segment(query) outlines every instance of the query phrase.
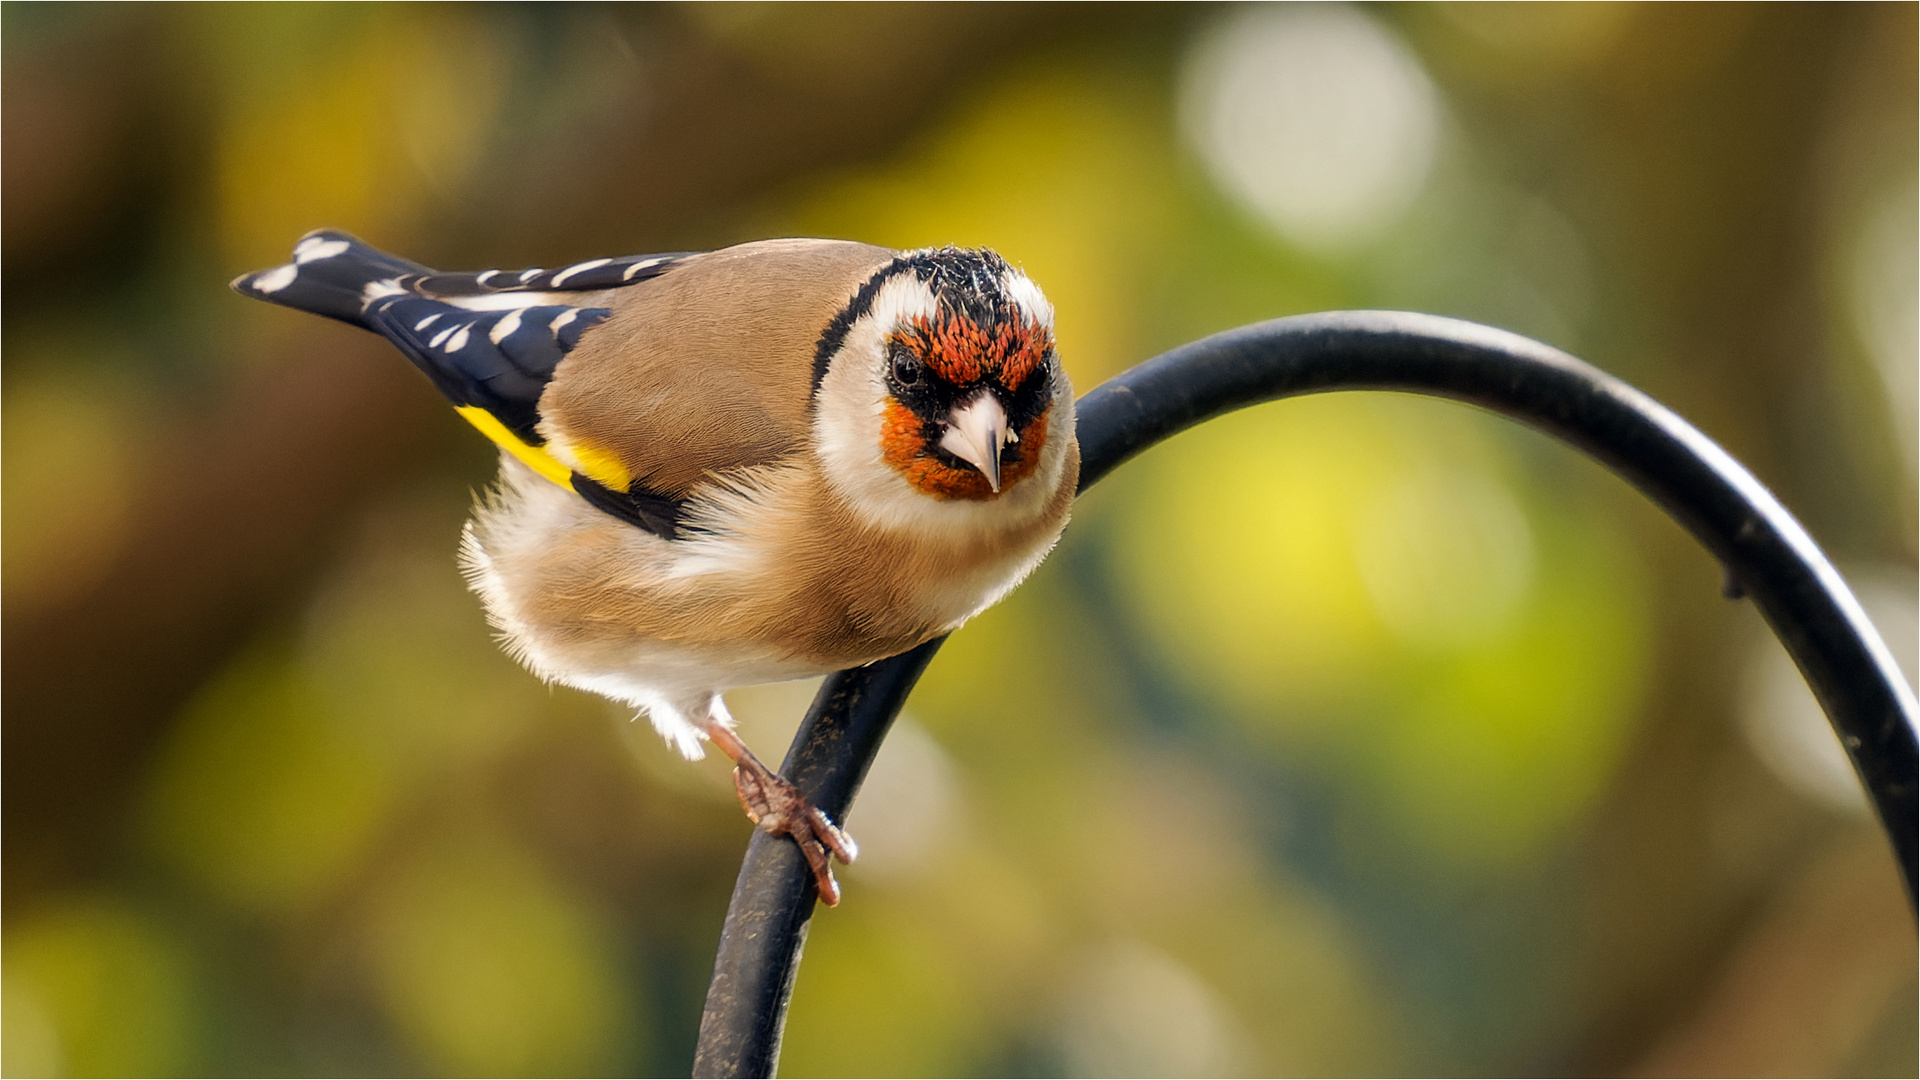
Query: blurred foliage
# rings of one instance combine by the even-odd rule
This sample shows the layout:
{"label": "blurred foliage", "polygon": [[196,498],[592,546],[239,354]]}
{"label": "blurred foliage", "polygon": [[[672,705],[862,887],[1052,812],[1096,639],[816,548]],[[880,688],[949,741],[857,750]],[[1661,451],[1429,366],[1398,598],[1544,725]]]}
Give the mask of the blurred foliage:
{"label": "blurred foliage", "polygon": [[[387,347],[224,292],[231,276],[276,262],[304,230],[329,225],[448,269],[537,264],[796,234],[997,247],[1056,302],[1062,354],[1081,392],[1162,348],[1253,320],[1334,307],[1403,307],[1479,319],[1556,343],[1640,384],[1746,460],[1847,567],[1904,660],[1915,651],[1915,7],[1452,4],[1370,7],[93,5],[4,4],[3,602],[6,623],[5,1074],[684,1074],[728,891],[748,833],[721,761],[687,764],[617,708],[536,682],[498,651],[452,560],[469,494],[489,481],[491,456]],[[884,749],[848,824],[864,846],[841,908],[816,916],[783,1051],[786,1075],[1914,1074],[1914,928],[1874,825],[1795,758],[1836,752],[1754,614],[1722,599],[1713,562],[1618,480],[1546,439],[1454,404],[1351,394],[1257,408],[1182,436],[1103,483],[1036,578],[946,646]],[[776,757],[813,691],[803,683],[729,695],[750,744]]]}
{"label": "blurred foliage", "polygon": [[1533,489],[1522,503],[1498,476],[1515,465],[1492,421],[1453,409],[1389,399],[1337,398],[1300,403],[1282,428],[1252,414],[1230,418],[1186,438],[1139,469],[1121,513],[1114,578],[1152,648],[1174,660],[1191,693],[1208,698],[1277,764],[1323,754],[1407,833],[1415,849],[1467,864],[1531,857],[1599,795],[1617,764],[1637,712],[1648,643],[1643,573],[1606,517]]}

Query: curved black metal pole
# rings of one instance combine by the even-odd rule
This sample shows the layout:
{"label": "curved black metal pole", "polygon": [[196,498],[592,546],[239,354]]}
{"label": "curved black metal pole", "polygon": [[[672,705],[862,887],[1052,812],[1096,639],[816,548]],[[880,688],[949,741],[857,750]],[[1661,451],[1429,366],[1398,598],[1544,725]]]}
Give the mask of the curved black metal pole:
{"label": "curved black metal pole", "polygon": [[[1389,390],[1447,397],[1489,409],[1561,438],[1608,465],[1664,508],[1722,561],[1730,579],[1753,600],[1795,660],[1833,724],[1890,837],[1912,905],[1916,882],[1917,750],[1915,697],[1856,600],[1801,526],[1751,474],[1703,434],[1641,392],[1558,350],[1513,334],[1454,319],[1398,312],[1339,312],[1274,320],[1212,336],[1152,359],[1099,386],[1077,404],[1082,491],[1137,453],[1188,427],[1241,407],[1289,396],[1336,390]],[[772,1076],[787,1004],[816,893],[796,845],[755,832],[739,877],[721,941],[694,1064],[694,1076]],[[782,770],[837,820],[842,819],[890,724],[943,638],[896,657],[829,677],[804,720]]]}
{"label": "curved black metal pole", "polygon": [[[817,894],[816,882],[796,843],[755,829],[730,904],[703,1013],[693,1072],[696,1077],[773,1076],[792,987]],[[826,680],[802,722],[779,772],[797,785],[834,821],[841,822],[901,706],[943,642],[944,636],[897,656],[863,667],[838,672]]]}

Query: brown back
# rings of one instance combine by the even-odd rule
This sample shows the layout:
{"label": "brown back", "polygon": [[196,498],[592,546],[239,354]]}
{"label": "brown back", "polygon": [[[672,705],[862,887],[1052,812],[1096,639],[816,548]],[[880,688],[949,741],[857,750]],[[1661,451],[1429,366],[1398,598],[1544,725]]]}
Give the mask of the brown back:
{"label": "brown back", "polygon": [[770,462],[800,450],[808,437],[813,354],[823,331],[865,280],[895,256],[892,250],[846,241],[790,239],[749,243],[695,257],[659,278],[615,292],[612,317],[588,333],[559,366],[540,403],[543,427],[577,448],[583,445],[618,456],[636,482],[680,498],[713,473]]}

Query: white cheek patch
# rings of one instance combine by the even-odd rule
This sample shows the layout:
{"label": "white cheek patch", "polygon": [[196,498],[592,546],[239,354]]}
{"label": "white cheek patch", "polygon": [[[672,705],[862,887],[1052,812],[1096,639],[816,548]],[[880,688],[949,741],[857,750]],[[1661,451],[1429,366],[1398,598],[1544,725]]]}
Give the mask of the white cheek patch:
{"label": "white cheek patch", "polygon": [[831,360],[815,399],[814,438],[829,477],[851,489],[876,471],[898,477],[882,459],[879,431],[889,393],[885,380],[887,336],[916,319],[931,319],[937,310],[937,299],[928,285],[907,273],[884,282],[867,314],[856,320],[848,330],[839,351]]}
{"label": "white cheek patch", "polygon": [[870,319],[861,319],[850,330],[840,351],[831,361],[815,397],[814,441],[828,479],[848,495],[871,484],[874,472],[893,473],[884,462],[878,435],[888,395],[880,369],[884,354],[884,336]]}

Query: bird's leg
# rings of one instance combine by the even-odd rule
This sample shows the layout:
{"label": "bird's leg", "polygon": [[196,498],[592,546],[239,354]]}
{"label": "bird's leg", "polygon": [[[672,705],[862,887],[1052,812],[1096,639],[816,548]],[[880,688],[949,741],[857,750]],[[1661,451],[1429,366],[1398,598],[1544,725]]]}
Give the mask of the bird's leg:
{"label": "bird's leg", "polygon": [[720,718],[727,715],[717,701],[702,729],[716,746],[736,763],[733,775],[737,793],[748,817],[761,829],[776,836],[784,835],[794,838],[813,872],[821,899],[829,906],[837,905],[841,895],[828,858],[829,852],[843,863],[850,863],[858,856],[857,844],[804,796],[798,788],[766,767]]}

